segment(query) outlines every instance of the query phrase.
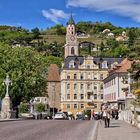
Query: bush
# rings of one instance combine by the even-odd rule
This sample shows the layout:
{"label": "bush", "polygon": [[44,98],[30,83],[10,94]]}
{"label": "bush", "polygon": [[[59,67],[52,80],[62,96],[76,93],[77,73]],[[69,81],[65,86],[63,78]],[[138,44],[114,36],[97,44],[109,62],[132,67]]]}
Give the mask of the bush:
{"label": "bush", "polygon": [[26,104],[24,103],[20,103],[19,109],[20,113],[27,113],[28,112],[28,108]]}
{"label": "bush", "polygon": [[44,112],[45,110],[45,105],[41,103],[39,103],[38,105],[37,103],[36,110],[39,112]]}

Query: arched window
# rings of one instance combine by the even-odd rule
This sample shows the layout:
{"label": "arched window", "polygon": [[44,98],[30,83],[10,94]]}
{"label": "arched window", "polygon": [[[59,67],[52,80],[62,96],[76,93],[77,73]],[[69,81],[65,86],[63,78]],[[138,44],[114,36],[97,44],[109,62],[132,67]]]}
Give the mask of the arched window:
{"label": "arched window", "polygon": [[75,54],[74,49],[74,47],[72,47],[71,50],[71,54],[74,55]]}

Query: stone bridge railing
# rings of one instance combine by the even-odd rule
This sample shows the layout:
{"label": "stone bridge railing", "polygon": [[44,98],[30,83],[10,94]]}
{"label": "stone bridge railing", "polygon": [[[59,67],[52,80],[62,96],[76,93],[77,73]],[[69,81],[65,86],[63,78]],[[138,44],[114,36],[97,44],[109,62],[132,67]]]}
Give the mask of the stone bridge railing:
{"label": "stone bridge railing", "polygon": [[140,128],[140,108],[132,108],[129,110],[120,111],[119,115],[119,119],[121,120],[125,120],[124,121],[137,127]]}

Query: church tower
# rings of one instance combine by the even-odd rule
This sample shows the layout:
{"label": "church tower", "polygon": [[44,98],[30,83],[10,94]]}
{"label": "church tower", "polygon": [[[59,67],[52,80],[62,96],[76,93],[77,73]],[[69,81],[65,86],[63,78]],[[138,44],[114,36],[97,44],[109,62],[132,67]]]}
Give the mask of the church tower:
{"label": "church tower", "polygon": [[66,37],[65,52],[65,58],[68,56],[78,56],[79,52],[78,54],[78,48],[77,37],[76,26],[74,21],[72,15],[71,15],[67,24],[66,33]]}

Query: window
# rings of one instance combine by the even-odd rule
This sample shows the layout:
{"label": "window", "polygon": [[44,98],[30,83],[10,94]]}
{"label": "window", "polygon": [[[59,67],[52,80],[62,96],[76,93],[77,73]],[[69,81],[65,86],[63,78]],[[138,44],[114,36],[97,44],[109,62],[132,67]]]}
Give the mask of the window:
{"label": "window", "polygon": [[90,73],[88,73],[88,79],[90,79]]}
{"label": "window", "polygon": [[70,107],[70,104],[67,104],[67,109],[71,108]]}
{"label": "window", "polygon": [[77,79],[77,75],[75,73],[74,75],[74,79]]}
{"label": "window", "polygon": [[94,86],[94,90],[97,90],[97,86]]}
{"label": "window", "polygon": [[94,104],[94,108],[97,108],[97,104]]}
{"label": "window", "polygon": [[90,84],[88,82],[87,87],[88,91],[90,88]]}
{"label": "window", "polygon": [[72,68],[75,66],[71,65],[68,67]]}
{"label": "window", "polygon": [[70,79],[70,75],[67,75],[67,79]]}
{"label": "window", "polygon": [[74,104],[74,108],[77,108],[77,104]]}
{"label": "window", "polygon": [[83,74],[81,74],[80,77],[80,79],[83,79]]}
{"label": "window", "polygon": [[103,84],[101,84],[100,87],[101,90],[103,90]]}
{"label": "window", "polygon": [[77,84],[74,84],[74,90],[78,89],[77,88]]}
{"label": "window", "polygon": [[87,65],[87,69],[90,69],[90,65]]}
{"label": "window", "polygon": [[103,94],[101,94],[101,99],[103,99]]}
{"label": "window", "polygon": [[103,74],[100,74],[100,80],[103,80],[104,79]]}
{"label": "window", "polygon": [[67,99],[70,99],[70,94],[67,94]]}
{"label": "window", "polygon": [[94,74],[93,77],[94,80],[97,80],[97,74]]}
{"label": "window", "polygon": [[35,100],[36,102],[40,102],[40,98],[36,98]]}
{"label": "window", "polygon": [[69,68],[74,68],[74,60],[71,60],[69,63]]}
{"label": "window", "polygon": [[67,84],[67,89],[70,89],[70,84]]}
{"label": "window", "polygon": [[97,94],[94,94],[94,99],[97,99]]}
{"label": "window", "polygon": [[75,54],[74,49],[74,47],[72,47],[71,50],[71,54],[74,55]]}
{"label": "window", "polygon": [[114,80],[114,84],[116,84],[115,81],[115,77]]}
{"label": "window", "polygon": [[74,99],[77,99],[77,94],[74,94]]}
{"label": "window", "polygon": [[90,94],[87,94],[87,99],[90,99]]}
{"label": "window", "polygon": [[84,104],[81,104],[81,108],[84,108]]}
{"label": "window", "polygon": [[83,85],[82,83],[80,86],[80,87],[82,90],[84,86]]}
{"label": "window", "polygon": [[84,99],[84,94],[81,94],[80,97],[82,99]]}
{"label": "window", "polygon": [[107,63],[107,61],[104,61],[102,64],[102,68],[108,68]]}

